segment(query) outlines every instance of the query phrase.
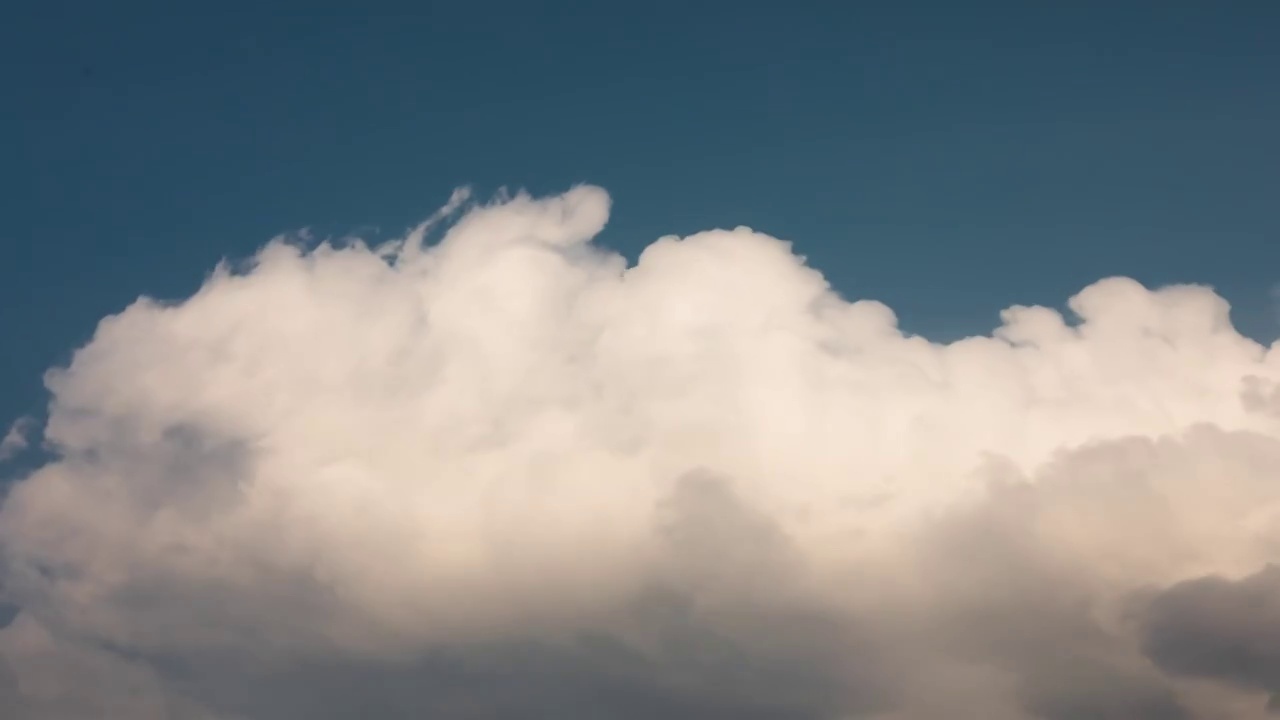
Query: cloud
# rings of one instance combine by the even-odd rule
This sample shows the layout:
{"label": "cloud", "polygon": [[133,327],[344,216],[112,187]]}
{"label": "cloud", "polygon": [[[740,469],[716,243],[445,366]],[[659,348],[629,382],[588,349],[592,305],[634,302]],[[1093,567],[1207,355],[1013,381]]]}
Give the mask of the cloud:
{"label": "cloud", "polygon": [[[1174,673],[1218,678],[1244,686],[1280,694],[1280,567],[1269,563],[1264,569],[1238,580],[1212,576],[1180,582],[1156,596],[1147,610],[1144,639],[1148,654],[1162,667]],[[1273,694],[1272,707],[1280,705]]]}
{"label": "cloud", "polygon": [[8,430],[0,440],[0,462],[6,461],[25,451],[30,445],[29,435],[34,428],[35,424],[34,419],[23,417],[13,422]]}
{"label": "cloud", "polygon": [[101,323],[91,341],[46,379],[51,399],[44,437],[55,458],[17,481],[0,510],[3,597],[19,610],[0,636],[0,697],[8,717],[88,716],[262,718],[386,717],[865,718],[869,720],[1265,717],[1275,669],[1239,643],[1271,631],[1239,608],[1280,599],[1268,581],[1201,591],[1200,578],[1258,576],[1279,551],[1280,354],[1236,333],[1225,301],[1203,286],[1146,287],[1126,278],[1102,279],[1068,300],[1069,317],[1047,307],[1010,307],[993,333],[944,345],[902,333],[884,304],[843,299],[783,241],[744,228],[657,239],[633,264],[591,242],[608,221],[609,195],[586,185],[547,199],[520,194],[477,205],[464,193],[404,239],[375,247],[272,241],[245,267],[220,266],[191,298],[166,305],[144,298]]}

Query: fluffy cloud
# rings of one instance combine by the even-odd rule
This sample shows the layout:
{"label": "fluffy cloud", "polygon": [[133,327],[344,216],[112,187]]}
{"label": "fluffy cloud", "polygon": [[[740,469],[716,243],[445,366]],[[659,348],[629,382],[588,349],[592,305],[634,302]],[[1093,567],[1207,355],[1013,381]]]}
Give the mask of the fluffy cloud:
{"label": "fluffy cloud", "polygon": [[102,322],[92,340],[46,380],[52,398],[43,434],[56,459],[15,481],[0,512],[4,597],[19,610],[0,636],[0,705],[7,717],[274,718],[376,717],[865,718],[869,720],[1265,717],[1280,665],[1264,639],[1276,636],[1280,586],[1268,566],[1280,553],[1280,354],[1236,333],[1223,300],[1202,286],[1148,289],[1127,278],[1104,279],[1069,299],[1071,318],[1044,307],[1010,307],[992,335],[942,345],[901,332],[883,303],[844,300],[784,242],[745,228],[658,239],[632,264],[590,242],[608,220],[609,197],[599,188],[581,186],[555,198],[512,197],[477,207],[463,195],[403,240],[379,246],[271,242],[245,268],[219,267],[193,297],[171,305],[144,299]]}

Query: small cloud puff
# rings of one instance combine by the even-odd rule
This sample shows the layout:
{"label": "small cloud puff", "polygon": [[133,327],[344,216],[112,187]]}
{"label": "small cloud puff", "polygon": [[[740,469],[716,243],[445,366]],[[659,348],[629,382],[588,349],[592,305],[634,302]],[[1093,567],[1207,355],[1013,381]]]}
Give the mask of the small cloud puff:
{"label": "small cloud puff", "polygon": [[30,446],[30,434],[35,430],[36,426],[34,419],[27,417],[22,417],[12,423],[7,431],[0,440],[0,462],[9,460],[23,452]]}

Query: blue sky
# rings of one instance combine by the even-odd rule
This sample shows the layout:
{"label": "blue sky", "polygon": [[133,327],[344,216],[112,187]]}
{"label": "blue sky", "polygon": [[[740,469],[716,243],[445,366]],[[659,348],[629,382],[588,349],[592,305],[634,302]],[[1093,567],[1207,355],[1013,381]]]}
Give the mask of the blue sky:
{"label": "blue sky", "polygon": [[433,212],[457,185],[472,184],[483,198],[502,185],[550,193],[582,181],[603,185],[615,198],[614,218],[602,241],[631,255],[660,235],[744,224],[790,240],[847,295],[882,299],[898,311],[906,327],[942,339],[991,329],[999,309],[1014,303],[1057,303],[1103,275],[1127,274],[1151,285],[1185,280],[1214,284],[1235,306],[1238,325],[1263,340],[1279,334],[1270,293],[1280,266],[1280,138],[1280,6],[1275,3],[957,3],[561,4],[425,4],[342,11],[305,6],[176,8],[126,3],[26,3],[0,21],[0,78],[6,97],[0,123],[0,333],[5,339],[0,387],[0,420],[38,411],[45,400],[39,377],[88,337],[97,321],[144,293],[174,298],[188,294],[221,256],[243,256],[277,233],[310,225],[319,234],[396,233]]}

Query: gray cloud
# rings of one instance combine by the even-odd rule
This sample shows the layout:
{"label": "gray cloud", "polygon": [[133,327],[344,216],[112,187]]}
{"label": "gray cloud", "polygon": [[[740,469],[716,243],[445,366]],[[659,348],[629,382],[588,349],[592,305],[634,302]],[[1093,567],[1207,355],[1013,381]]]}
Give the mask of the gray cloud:
{"label": "gray cloud", "polygon": [[23,417],[13,422],[4,435],[0,437],[0,462],[9,460],[27,449],[30,444],[29,434],[34,430],[35,422],[31,418]]}
{"label": "gray cloud", "polygon": [[1161,592],[1151,600],[1146,612],[1143,639],[1145,651],[1161,667],[1174,673],[1215,678],[1275,693],[1280,691],[1280,567],[1269,563],[1264,569],[1236,581],[1216,576],[1183,581]]}

